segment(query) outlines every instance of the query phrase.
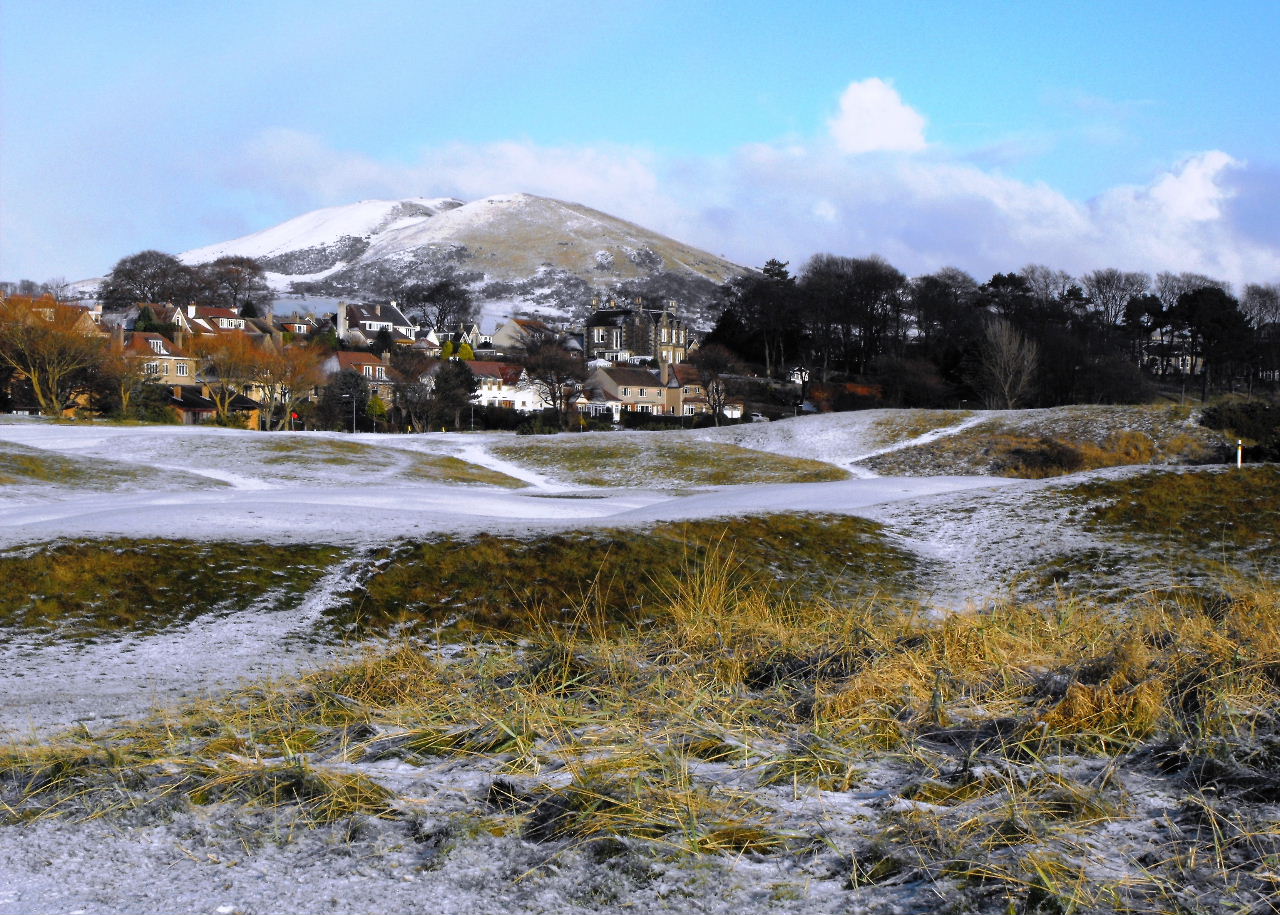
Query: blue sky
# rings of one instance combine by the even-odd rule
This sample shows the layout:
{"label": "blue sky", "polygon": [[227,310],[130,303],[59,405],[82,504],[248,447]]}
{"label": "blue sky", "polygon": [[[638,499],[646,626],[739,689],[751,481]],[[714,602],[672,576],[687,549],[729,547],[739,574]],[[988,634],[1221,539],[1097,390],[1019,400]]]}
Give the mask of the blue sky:
{"label": "blue sky", "polygon": [[371,197],[460,196],[526,191],[583,202],[750,264],[775,255],[798,261],[820,249],[856,255],[878,252],[910,273],[955,264],[980,276],[1037,261],[1075,271],[1110,265],[1134,269],[1194,269],[1241,282],[1280,280],[1280,69],[1275,54],[1280,2],[982,3],[584,3],[73,2],[5,0],[0,5],[0,279],[99,276],[121,257],[150,246],[175,252],[251,232],[315,207]]}

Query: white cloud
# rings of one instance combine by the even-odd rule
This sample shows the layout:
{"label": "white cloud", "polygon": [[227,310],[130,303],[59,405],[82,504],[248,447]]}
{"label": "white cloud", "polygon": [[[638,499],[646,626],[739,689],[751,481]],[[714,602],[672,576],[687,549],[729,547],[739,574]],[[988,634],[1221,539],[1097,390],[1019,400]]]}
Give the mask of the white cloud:
{"label": "white cloud", "polygon": [[849,84],[841,96],[837,115],[828,122],[830,134],[842,152],[852,154],[880,151],[909,152],[923,150],[926,146],[924,134],[925,118],[903,102],[898,92],[888,83],[877,77]]}
{"label": "white cloud", "polygon": [[798,263],[819,250],[854,255],[877,253],[912,275],[955,264],[983,279],[1034,261],[1078,273],[1104,266],[1146,270],[1193,270],[1240,283],[1280,280],[1280,248],[1273,235],[1246,232],[1233,221],[1232,190],[1248,166],[1217,150],[1194,155],[1141,186],[1116,187],[1089,201],[1075,201],[1046,183],[1021,181],[941,151],[852,157],[823,142],[747,145],[724,157],[665,157],[648,150],[622,146],[546,147],[525,141],[428,148],[412,163],[388,163],[334,149],[312,136],[282,130],[263,135],[239,156],[233,172],[236,183],[274,201],[282,219],[308,208],[376,196],[456,196],[469,199],[515,190],[581,202],[747,264],[759,265],[772,256]]}

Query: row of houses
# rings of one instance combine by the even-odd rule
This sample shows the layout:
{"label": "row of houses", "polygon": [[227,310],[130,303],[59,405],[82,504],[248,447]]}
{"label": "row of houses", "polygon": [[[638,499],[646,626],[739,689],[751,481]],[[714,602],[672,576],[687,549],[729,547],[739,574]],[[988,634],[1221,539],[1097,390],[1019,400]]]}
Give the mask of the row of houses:
{"label": "row of houses", "polygon": [[[219,383],[210,365],[196,354],[208,350],[197,341],[210,337],[241,341],[256,348],[280,352],[295,344],[330,334],[349,346],[388,345],[383,351],[337,350],[322,362],[323,378],[350,371],[364,378],[373,394],[393,405],[398,385],[414,381],[429,384],[441,358],[468,346],[475,357],[464,361],[476,381],[475,403],[533,414],[550,406],[519,358],[532,341],[550,336],[585,365],[586,380],[574,388],[566,405],[584,415],[619,420],[627,413],[693,417],[710,409],[703,380],[685,360],[694,344],[692,334],[669,303],[657,310],[613,300],[599,303],[580,333],[554,329],[535,319],[515,318],[485,330],[476,322],[427,331],[417,328],[394,303],[341,305],[334,315],[245,316],[224,308],[147,303],[122,314],[105,314],[93,308],[85,309],[84,332],[108,336],[113,350],[140,364],[149,380],[171,389],[171,404],[185,424],[205,421],[216,413],[210,386]],[[250,384],[236,398],[232,407],[256,427],[261,398]],[[390,354],[397,347],[411,348],[425,358],[416,361],[418,377],[409,379],[397,371]],[[740,412],[740,405],[728,404],[726,412]]]}
{"label": "row of houses", "polygon": [[[693,365],[662,363],[657,369],[632,365],[617,365],[600,359],[590,364],[586,378],[568,404],[581,415],[620,422],[626,412],[671,417],[692,417],[709,412],[710,406],[704,382]],[[524,366],[514,361],[469,360],[464,362],[476,381],[476,393],[472,396],[477,405],[516,410],[522,413],[537,413],[551,406]],[[411,380],[429,383],[434,366],[427,367],[417,379],[407,379],[397,373],[387,352],[381,355],[356,352],[337,352],[325,367],[328,372],[351,371],[363,376],[372,392],[388,404],[394,401],[396,384]],[[733,401],[723,404],[724,412],[731,417],[741,416],[743,407],[740,402]]]}

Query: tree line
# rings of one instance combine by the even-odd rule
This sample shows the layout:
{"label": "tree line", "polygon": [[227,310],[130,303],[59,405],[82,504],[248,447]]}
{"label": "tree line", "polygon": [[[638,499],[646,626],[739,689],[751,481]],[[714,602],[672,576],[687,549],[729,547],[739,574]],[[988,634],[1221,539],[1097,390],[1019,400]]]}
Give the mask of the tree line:
{"label": "tree line", "polygon": [[951,406],[967,401],[994,407],[1045,406],[1081,402],[1125,402],[1146,399],[1153,383],[1198,381],[1201,390],[1274,387],[1280,371],[1280,284],[1249,284],[1237,298],[1228,284],[1193,272],[1148,274],[1105,268],[1078,277],[1037,264],[981,282],[953,267],[911,279],[879,257],[857,258],[818,253],[793,276],[786,263],[771,259],[759,274],[738,279],[725,287],[726,308],[703,344],[720,344],[770,377],[781,378],[798,368],[816,382],[859,380],[877,385],[886,403],[907,406]]}

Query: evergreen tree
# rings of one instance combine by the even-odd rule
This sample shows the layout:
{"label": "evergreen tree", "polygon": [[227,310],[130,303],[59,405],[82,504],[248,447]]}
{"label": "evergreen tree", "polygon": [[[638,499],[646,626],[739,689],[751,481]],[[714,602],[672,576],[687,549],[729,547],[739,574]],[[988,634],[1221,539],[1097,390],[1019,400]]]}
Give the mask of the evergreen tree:
{"label": "evergreen tree", "polygon": [[472,405],[472,396],[478,387],[475,377],[464,362],[454,359],[450,359],[440,363],[435,373],[430,407],[431,425],[435,427],[443,425],[451,421],[452,428],[457,429],[461,427],[462,411]]}

